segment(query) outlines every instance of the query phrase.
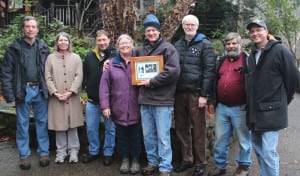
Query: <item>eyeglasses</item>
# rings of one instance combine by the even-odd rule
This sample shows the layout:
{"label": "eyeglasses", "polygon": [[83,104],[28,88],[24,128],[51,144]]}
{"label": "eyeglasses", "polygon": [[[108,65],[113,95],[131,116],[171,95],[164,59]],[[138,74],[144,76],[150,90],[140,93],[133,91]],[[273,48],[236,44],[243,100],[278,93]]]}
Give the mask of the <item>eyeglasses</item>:
{"label": "eyeglasses", "polygon": [[183,26],[190,27],[196,27],[196,24],[194,24],[190,23],[192,24],[186,23],[182,25],[185,25]]}

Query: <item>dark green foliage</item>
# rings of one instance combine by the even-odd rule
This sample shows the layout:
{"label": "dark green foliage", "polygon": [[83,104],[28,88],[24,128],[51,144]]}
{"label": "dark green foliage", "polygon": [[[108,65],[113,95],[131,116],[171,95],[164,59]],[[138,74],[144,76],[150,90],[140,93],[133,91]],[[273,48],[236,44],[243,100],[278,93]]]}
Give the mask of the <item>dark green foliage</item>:
{"label": "dark green foliage", "polygon": [[[65,31],[63,32],[68,32],[68,26],[66,26],[60,21],[56,19],[55,19],[47,24],[46,17],[44,16],[39,16],[38,18],[37,16],[39,23],[39,31],[38,38],[42,39],[49,47],[52,53],[54,47],[56,35],[60,32]],[[23,19],[25,15],[21,15],[16,17],[13,21],[11,25],[10,25],[0,33],[0,63],[3,63],[2,62],[6,48],[17,38],[22,36],[21,27],[22,23],[22,19]],[[87,42],[85,39],[79,39],[72,36],[73,48],[73,52],[79,54],[81,58],[84,58],[88,51],[89,50]]]}

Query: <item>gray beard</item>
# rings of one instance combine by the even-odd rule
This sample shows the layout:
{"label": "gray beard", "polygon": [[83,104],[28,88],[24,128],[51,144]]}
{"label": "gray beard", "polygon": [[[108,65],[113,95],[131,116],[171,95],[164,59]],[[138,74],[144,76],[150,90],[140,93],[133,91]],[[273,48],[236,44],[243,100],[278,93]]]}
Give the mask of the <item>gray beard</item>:
{"label": "gray beard", "polygon": [[238,57],[240,53],[240,49],[238,49],[234,51],[225,51],[225,55],[229,57],[234,57],[232,58],[237,57]]}

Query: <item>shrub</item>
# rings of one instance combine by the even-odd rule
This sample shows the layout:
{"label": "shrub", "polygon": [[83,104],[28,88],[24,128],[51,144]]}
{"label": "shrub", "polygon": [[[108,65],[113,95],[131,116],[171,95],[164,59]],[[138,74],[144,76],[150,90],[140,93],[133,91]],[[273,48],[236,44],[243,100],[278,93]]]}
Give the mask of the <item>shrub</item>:
{"label": "shrub", "polygon": [[[49,47],[51,52],[53,52],[54,48],[55,38],[58,33],[63,31],[68,32],[68,26],[66,26],[60,21],[56,19],[53,20],[47,24],[46,23],[46,17],[44,16],[39,16],[37,18],[39,22],[39,31],[38,38],[42,39]],[[7,25],[9,26],[1,32],[0,37],[0,63],[3,63],[2,62],[6,48],[17,38],[21,37],[22,35],[21,29],[22,21],[25,15],[23,13],[22,15],[16,16],[11,25]],[[89,50],[88,43],[86,39],[84,38],[80,38],[73,37],[71,34],[71,36],[73,43],[73,52],[79,54],[81,58],[84,58],[87,53]]]}

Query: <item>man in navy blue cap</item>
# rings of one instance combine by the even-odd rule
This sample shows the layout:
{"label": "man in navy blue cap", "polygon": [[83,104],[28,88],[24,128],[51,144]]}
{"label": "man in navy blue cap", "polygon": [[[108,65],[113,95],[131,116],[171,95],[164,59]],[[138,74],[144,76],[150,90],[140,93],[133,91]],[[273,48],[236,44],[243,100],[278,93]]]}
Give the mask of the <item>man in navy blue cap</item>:
{"label": "man in navy blue cap", "polygon": [[152,56],[163,55],[164,63],[164,70],[153,78],[140,82],[139,96],[138,100],[140,105],[142,127],[144,139],[144,143],[147,155],[148,165],[142,169],[142,175],[150,175],[159,170],[161,176],[168,176],[172,170],[172,155],[170,135],[170,131],[172,119],[172,115],[176,85],[177,80],[180,72],[179,59],[179,54],[173,45],[164,40],[164,39],[160,34],[160,22],[154,14],[148,14],[144,21],[145,39],[144,43],[137,51],[137,56]]}
{"label": "man in navy blue cap", "polygon": [[268,40],[268,30],[264,21],[256,19],[250,22],[247,26],[253,44],[251,53],[248,60],[247,69],[248,73],[245,75],[246,87],[247,112],[246,121],[248,127],[252,133],[252,145],[257,157],[260,168],[260,176],[279,176],[279,155],[277,152],[278,138],[279,130],[286,128],[288,125],[288,105],[291,101],[294,93],[299,75],[299,72],[297,68],[292,54],[286,47],[282,45],[280,41]]}

